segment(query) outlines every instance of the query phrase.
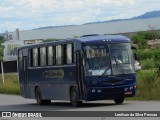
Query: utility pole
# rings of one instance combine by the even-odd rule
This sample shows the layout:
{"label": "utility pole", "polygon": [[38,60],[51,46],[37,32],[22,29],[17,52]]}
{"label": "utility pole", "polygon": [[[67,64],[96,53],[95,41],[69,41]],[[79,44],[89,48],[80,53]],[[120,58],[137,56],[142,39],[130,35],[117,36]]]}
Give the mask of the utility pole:
{"label": "utility pole", "polygon": [[1,61],[1,66],[2,76],[3,84],[5,84],[4,80],[4,76],[3,65],[3,61]]}

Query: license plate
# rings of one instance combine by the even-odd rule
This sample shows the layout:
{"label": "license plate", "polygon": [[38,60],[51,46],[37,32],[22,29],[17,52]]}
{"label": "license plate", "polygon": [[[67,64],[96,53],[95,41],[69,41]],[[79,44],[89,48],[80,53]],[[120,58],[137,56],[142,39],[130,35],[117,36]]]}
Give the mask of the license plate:
{"label": "license plate", "polygon": [[126,95],[132,94],[132,91],[128,92],[125,92],[125,96]]}

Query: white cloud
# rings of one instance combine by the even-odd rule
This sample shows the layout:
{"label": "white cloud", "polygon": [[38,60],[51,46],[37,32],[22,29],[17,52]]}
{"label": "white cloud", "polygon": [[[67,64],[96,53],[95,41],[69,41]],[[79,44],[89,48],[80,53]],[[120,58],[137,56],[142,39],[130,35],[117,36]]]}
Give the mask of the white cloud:
{"label": "white cloud", "polygon": [[118,19],[129,18],[140,15],[148,11],[156,10],[160,10],[159,6],[160,2],[159,0],[147,0],[149,1],[143,0],[44,0],[11,0],[7,0],[0,3],[0,32],[3,30],[14,30],[15,28],[26,29],[32,29],[36,27],[49,26],[65,25],[74,24],[82,24],[88,22],[104,21],[114,19]]}

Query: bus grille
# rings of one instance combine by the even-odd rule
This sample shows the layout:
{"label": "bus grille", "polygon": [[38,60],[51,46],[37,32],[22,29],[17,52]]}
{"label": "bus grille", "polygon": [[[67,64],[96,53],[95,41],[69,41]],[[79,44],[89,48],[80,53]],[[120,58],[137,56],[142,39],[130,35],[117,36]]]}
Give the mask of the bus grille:
{"label": "bus grille", "polygon": [[107,89],[104,89],[103,92],[106,93],[114,93],[123,92],[123,89],[119,88],[111,88]]}
{"label": "bus grille", "polygon": [[105,83],[104,84],[110,83],[114,83],[125,82],[122,80],[105,80],[101,82]]}

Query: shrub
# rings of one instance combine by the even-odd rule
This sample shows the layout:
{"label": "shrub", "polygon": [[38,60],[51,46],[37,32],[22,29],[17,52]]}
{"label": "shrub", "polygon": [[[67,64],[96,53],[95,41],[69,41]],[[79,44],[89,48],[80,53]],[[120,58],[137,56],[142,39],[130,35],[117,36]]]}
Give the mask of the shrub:
{"label": "shrub", "polygon": [[157,66],[155,66],[155,61],[152,59],[145,59],[147,60],[140,61],[142,69],[147,69],[145,70],[153,69]]}
{"label": "shrub", "polygon": [[11,94],[19,94],[20,92],[19,87],[18,78],[17,74],[5,74],[4,79],[5,77],[5,82],[4,80],[5,84],[3,84],[2,77],[1,73],[0,75],[0,93]]}
{"label": "shrub", "polygon": [[159,49],[151,50],[145,50],[141,51],[143,50],[139,51],[138,50],[139,59],[142,60],[150,59],[154,59],[157,57],[155,56],[160,56],[160,47]]}
{"label": "shrub", "polygon": [[160,82],[160,78],[157,76],[155,71],[153,70],[142,70],[138,72],[137,73],[137,90],[136,95],[134,99],[147,100],[160,100],[160,88],[159,86]]}

